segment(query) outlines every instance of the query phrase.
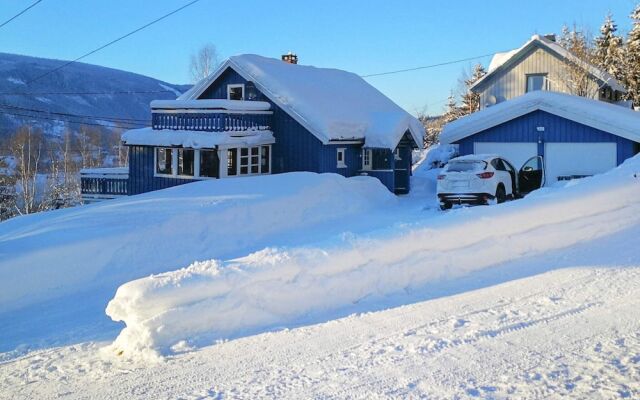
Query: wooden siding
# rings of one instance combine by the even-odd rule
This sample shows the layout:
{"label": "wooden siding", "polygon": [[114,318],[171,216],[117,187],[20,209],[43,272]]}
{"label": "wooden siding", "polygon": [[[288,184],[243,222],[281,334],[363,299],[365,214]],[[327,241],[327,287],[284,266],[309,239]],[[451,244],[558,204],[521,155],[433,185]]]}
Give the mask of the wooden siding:
{"label": "wooden siding", "polygon": [[129,194],[133,195],[166,188],[188,183],[194,182],[197,180],[165,177],[154,177],[154,147],[146,146],[129,146]]}
{"label": "wooden siding", "polygon": [[[564,61],[558,56],[539,46],[535,46],[514,64],[502,71],[497,72],[494,76],[489,78],[479,86],[476,90],[480,95],[480,105],[481,109],[485,107],[490,96],[495,96],[498,103],[508,100],[526,93],[526,78],[527,74],[547,74],[547,78],[549,82],[549,90],[568,93],[569,91],[562,77],[565,75],[566,65]],[[598,99],[597,83],[592,82],[593,89],[589,91],[595,94],[593,98]]]}
{"label": "wooden siding", "polygon": [[[544,157],[544,143],[559,142],[615,142],[617,146],[617,163],[620,164],[637,153],[638,147],[636,143],[627,139],[542,111],[536,111],[472,135],[458,142],[460,155],[474,154],[474,142],[538,142],[538,154]],[[536,127],[545,127],[544,132],[538,132]]]}

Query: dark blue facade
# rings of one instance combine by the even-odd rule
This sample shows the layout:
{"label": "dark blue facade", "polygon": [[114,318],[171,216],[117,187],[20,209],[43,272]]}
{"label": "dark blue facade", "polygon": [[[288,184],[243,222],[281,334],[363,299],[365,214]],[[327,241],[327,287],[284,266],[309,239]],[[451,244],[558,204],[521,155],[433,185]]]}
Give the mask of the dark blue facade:
{"label": "dark blue facade", "polygon": [[[411,173],[411,153],[413,142],[404,138],[399,145],[401,157],[401,161],[396,160],[394,153],[388,149],[372,149],[372,171],[362,171],[362,142],[352,141],[324,145],[320,140],[258,90],[253,83],[246,80],[232,69],[228,68],[203,93],[198,99],[227,99],[227,84],[245,84],[245,97],[252,92],[252,98],[246,100],[270,102],[272,115],[260,117],[273,133],[276,142],[271,146],[271,173],[282,173],[300,171],[323,173],[337,173],[347,177],[364,174],[376,177],[392,192],[405,193],[409,192],[409,177]],[[154,148],[147,146],[130,146],[129,159],[130,172],[129,183],[129,194],[137,194],[192,182],[194,180],[166,177],[154,177]],[[159,114],[153,118],[154,129],[188,129],[195,123],[193,119],[198,114],[184,115],[190,119],[168,120]],[[208,121],[200,130],[215,131],[224,130],[224,126],[216,122],[210,126]],[[337,155],[338,149],[344,149],[345,159],[344,166],[338,166]],[[203,113],[203,118],[211,118]]]}
{"label": "dark blue facade", "polygon": [[[567,119],[541,110],[537,110],[509,121],[474,134],[456,142],[459,146],[460,155],[474,154],[474,142],[531,142],[538,143],[538,155],[544,156],[544,144],[556,142],[612,142],[617,144],[617,161],[618,165],[635,154],[639,151],[638,144],[632,141]],[[544,131],[538,132],[537,127],[544,127]]]}

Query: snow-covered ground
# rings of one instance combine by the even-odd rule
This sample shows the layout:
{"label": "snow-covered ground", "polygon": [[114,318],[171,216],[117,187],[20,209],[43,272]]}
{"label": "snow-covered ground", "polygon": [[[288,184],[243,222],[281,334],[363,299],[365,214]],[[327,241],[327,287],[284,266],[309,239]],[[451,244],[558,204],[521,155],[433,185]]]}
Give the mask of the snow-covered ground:
{"label": "snow-covered ground", "polygon": [[[104,290],[84,315],[76,305],[74,316],[65,310],[70,298],[81,299],[78,292],[51,309],[47,299],[0,314],[1,338],[9,351],[22,342],[27,346],[4,354],[0,367],[0,398],[51,398],[61,396],[80,398],[257,398],[395,398],[420,397],[551,398],[561,396],[607,398],[640,396],[640,253],[640,159],[633,159],[608,174],[541,190],[524,199],[499,206],[456,209],[445,213],[434,210],[433,171],[415,171],[416,190],[408,197],[368,203],[369,210],[355,209],[325,225],[319,219],[307,233],[299,223],[285,228],[278,234],[231,248],[225,253],[195,257],[204,264],[124,284],[114,299],[109,314],[123,318],[128,326],[113,345],[117,326],[102,319],[98,325],[93,315],[99,304],[105,305]],[[60,323],[50,335],[34,322],[50,309],[59,313],[44,319]],[[44,220],[21,232],[26,237],[56,229]],[[176,256],[153,272],[167,271],[190,265]],[[348,197],[362,190],[378,193],[362,180],[338,180],[346,186],[359,185]],[[166,357],[150,363],[138,361],[141,353],[158,350]],[[60,319],[85,320],[68,330]],[[86,220],[80,217],[67,221],[66,230]],[[155,196],[173,198],[187,187]],[[154,263],[144,264],[146,253],[136,256],[145,271]],[[86,254],[84,263],[90,265],[101,258]],[[236,260],[266,246],[272,249]],[[189,224],[206,216],[207,212],[191,217]],[[105,268],[109,277],[123,268]],[[56,257],[54,265],[66,265]],[[86,342],[96,337],[107,341]],[[151,251],[164,251],[158,244]],[[157,201],[152,195],[147,206]]]}

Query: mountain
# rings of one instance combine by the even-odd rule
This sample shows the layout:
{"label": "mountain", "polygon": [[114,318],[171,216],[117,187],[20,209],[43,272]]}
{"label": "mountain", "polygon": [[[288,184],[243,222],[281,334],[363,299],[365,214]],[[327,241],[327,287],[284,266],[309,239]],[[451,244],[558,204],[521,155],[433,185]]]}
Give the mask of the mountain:
{"label": "mountain", "polygon": [[[122,118],[127,127],[135,125],[144,125],[150,118],[149,102],[155,99],[174,99],[191,86],[172,84],[142,75],[120,70],[78,62],[70,64],[37,80],[33,80],[68,62],[63,60],[56,60],[4,53],[0,53],[0,136],[7,135],[25,123],[42,128],[46,134],[56,136],[61,134],[67,126],[74,131],[79,127],[78,122],[111,126]],[[87,118],[72,117],[64,114],[91,116]],[[41,113],[27,110],[45,110],[54,114]]]}

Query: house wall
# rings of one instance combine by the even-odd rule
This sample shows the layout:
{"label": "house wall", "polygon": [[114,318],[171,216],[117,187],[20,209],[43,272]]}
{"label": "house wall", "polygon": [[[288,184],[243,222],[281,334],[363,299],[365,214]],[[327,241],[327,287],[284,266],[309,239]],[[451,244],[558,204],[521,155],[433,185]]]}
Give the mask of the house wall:
{"label": "house wall", "polygon": [[184,179],[164,177],[154,177],[154,147],[146,146],[129,146],[129,195],[133,195],[166,188],[183,184],[194,182],[192,179]]}
{"label": "house wall", "polygon": [[[538,110],[470,136],[454,143],[459,145],[460,155],[474,154],[474,142],[538,142],[538,155],[544,156],[544,143],[557,142],[615,142],[617,146],[617,165],[636,154],[638,145],[632,141],[546,112]],[[536,127],[545,127],[544,132],[538,132]]]}
{"label": "house wall", "polygon": [[[497,73],[479,86],[474,91],[480,94],[480,105],[481,109],[485,108],[488,102],[490,96],[495,96],[498,103],[508,100],[526,93],[526,74],[542,74],[546,73],[549,83],[549,90],[566,93],[570,93],[569,89],[566,84],[566,75],[567,67],[564,61],[558,56],[544,48],[536,45],[520,59],[506,69]],[[593,94],[592,98],[599,99],[599,92],[597,82],[591,82],[589,92]]]}

